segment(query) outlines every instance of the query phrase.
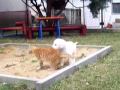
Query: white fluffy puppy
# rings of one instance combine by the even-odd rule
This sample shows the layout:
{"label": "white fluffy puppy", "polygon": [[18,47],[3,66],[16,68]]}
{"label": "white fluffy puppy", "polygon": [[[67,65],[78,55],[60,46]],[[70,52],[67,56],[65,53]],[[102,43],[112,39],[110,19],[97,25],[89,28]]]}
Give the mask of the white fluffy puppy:
{"label": "white fluffy puppy", "polygon": [[56,38],[58,39],[55,39],[52,45],[52,46],[54,49],[58,49],[63,50],[65,48],[66,42],[64,39]]}
{"label": "white fluffy puppy", "polygon": [[55,39],[52,46],[53,48],[58,49],[63,52],[69,55],[69,64],[73,64],[75,61],[75,56],[76,50],[77,46],[76,48],[77,44],[77,42],[75,43],[71,41],[66,41],[63,39]]}

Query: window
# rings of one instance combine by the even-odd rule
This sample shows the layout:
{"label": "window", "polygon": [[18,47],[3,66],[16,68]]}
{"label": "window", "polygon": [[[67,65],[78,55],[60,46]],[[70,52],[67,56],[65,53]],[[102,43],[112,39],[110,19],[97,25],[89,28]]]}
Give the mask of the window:
{"label": "window", "polygon": [[112,3],[112,12],[117,14],[118,12],[120,15],[120,3]]}

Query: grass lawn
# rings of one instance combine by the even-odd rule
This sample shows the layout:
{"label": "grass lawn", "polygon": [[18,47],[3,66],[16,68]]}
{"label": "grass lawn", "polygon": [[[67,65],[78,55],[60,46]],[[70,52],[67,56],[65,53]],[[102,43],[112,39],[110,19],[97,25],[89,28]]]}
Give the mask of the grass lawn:
{"label": "grass lawn", "polygon": [[[83,45],[85,44],[90,45],[111,45],[113,49],[113,51],[108,55],[103,58],[95,64],[89,65],[82,68],[76,72],[72,75],[67,78],[64,79],[60,81],[57,81],[51,88],[50,86],[50,90],[120,90],[120,33],[115,33],[109,32],[111,33],[89,33],[87,36],[83,37],[75,34],[67,36],[63,36],[64,39],[69,40],[76,41]],[[20,42],[27,43],[47,43],[52,44],[52,41],[56,38],[52,37],[43,37],[45,38],[41,41],[37,39],[32,40],[28,40],[16,38],[12,39],[7,38],[3,39],[5,38],[0,39],[0,43],[9,42],[13,42],[22,43]],[[7,89],[1,89],[3,86],[0,85],[0,90],[9,90]],[[10,89],[13,90],[15,89]]]}
{"label": "grass lawn", "polygon": [[[22,84],[11,85],[13,84],[0,84],[0,90],[29,90],[31,89],[28,89],[27,85],[20,83]],[[32,89],[31,90],[36,90],[34,88]]]}

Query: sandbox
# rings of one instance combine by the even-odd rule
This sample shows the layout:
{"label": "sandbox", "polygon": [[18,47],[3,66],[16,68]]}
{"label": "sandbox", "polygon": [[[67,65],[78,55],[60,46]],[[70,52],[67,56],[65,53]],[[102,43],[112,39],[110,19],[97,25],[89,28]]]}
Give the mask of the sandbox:
{"label": "sandbox", "polygon": [[21,44],[11,43],[7,43],[5,44],[0,44],[0,82],[14,83],[21,82],[25,82],[32,87],[32,86],[36,88],[36,90],[42,90],[48,88],[51,84],[57,80],[58,80],[69,75],[84,65],[86,65],[94,62],[100,58],[107,54],[111,51],[111,46],[107,46],[83,45],[78,45],[77,48],[76,59],[76,63],[72,65],[67,65],[64,67],[60,69],[56,70],[52,70],[49,68],[45,68],[38,71],[37,69],[36,71],[37,66],[39,65],[39,61],[35,58],[35,56],[28,53],[30,49],[30,46],[45,47],[49,47],[52,45],[44,44],[38,44],[34,45],[28,44]]}

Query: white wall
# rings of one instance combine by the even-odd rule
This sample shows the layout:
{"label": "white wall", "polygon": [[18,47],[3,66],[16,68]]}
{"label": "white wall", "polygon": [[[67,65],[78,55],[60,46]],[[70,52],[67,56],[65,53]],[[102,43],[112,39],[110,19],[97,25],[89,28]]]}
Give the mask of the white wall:
{"label": "white wall", "polygon": [[[101,22],[101,18],[100,13],[97,18],[93,18],[93,17],[89,9],[90,8],[85,7],[85,24],[86,24],[88,28],[100,28],[100,24],[99,23]],[[112,13],[112,4],[110,3],[109,2],[108,6],[109,7],[103,10],[104,16],[104,21],[105,25],[103,26],[107,26],[108,22],[109,23],[113,24],[116,18],[120,18],[120,14],[116,14]],[[82,5],[82,0],[80,3],[80,0],[70,0],[74,5],[78,7],[82,7],[83,3]],[[76,8],[72,6],[73,5],[67,4],[66,8]],[[81,12],[82,18],[81,16],[82,22],[83,24],[83,8],[81,8]],[[116,3],[120,2],[120,0],[113,0],[113,2],[117,2]],[[86,1],[85,4],[86,7],[89,3],[89,1]]]}
{"label": "white wall", "polygon": [[[85,4],[85,17],[84,15],[85,19],[85,24],[86,24],[88,28],[100,28],[100,24],[99,26],[100,20],[100,15],[98,15],[98,18],[93,18],[92,14],[87,6],[89,3],[89,1],[86,1]],[[81,1],[80,3],[80,0],[75,0],[77,1],[73,0],[69,0],[76,6],[79,7],[83,7],[83,2]],[[83,18],[83,8],[81,8],[81,23],[83,24],[84,23]],[[77,9],[69,3],[68,3],[66,7],[67,8],[72,8]]]}
{"label": "white wall", "polygon": [[112,0],[112,2],[116,2],[116,3],[120,2],[120,0]]}
{"label": "white wall", "polygon": [[0,12],[3,11],[22,11],[26,9],[25,3],[24,5],[21,0],[0,0]]}

